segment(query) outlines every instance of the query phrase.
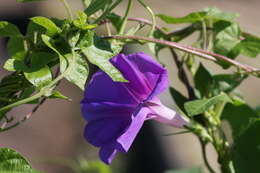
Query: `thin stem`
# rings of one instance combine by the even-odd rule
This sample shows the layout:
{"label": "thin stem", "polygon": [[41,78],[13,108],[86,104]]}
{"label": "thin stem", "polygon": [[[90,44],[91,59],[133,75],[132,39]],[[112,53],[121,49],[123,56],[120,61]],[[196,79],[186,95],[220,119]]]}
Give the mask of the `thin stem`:
{"label": "thin stem", "polygon": [[104,12],[102,14],[99,18],[94,21],[94,23],[98,23],[104,19],[108,13],[114,9],[116,7],[118,7],[116,6],[122,2],[122,0],[118,0],[113,4],[112,4],[110,8],[109,8]]}
{"label": "thin stem", "polygon": [[68,2],[65,0],[59,0],[64,6],[67,12],[68,16],[70,20],[73,20],[73,16],[72,11],[69,5],[68,6]]}
{"label": "thin stem", "polygon": [[152,18],[152,25],[151,29],[149,33],[149,37],[151,37],[153,34],[155,30],[156,24],[156,20],[155,15],[151,8],[145,4],[142,0],[138,0],[138,1],[143,7],[147,9],[147,10],[150,14]]}
{"label": "thin stem", "polygon": [[0,112],[7,110],[20,105],[23,104],[30,102],[41,97],[43,94],[44,93],[40,92],[30,97],[16,102],[3,107],[0,109]]}
{"label": "thin stem", "polygon": [[106,23],[106,25],[105,23],[106,29],[108,36],[111,36],[111,32],[110,28],[109,23]]}
{"label": "thin stem", "polygon": [[189,130],[185,130],[187,131],[183,131],[172,133],[161,135],[164,136],[170,136],[183,134],[190,133],[192,132]]}
{"label": "thin stem", "polygon": [[241,63],[229,58],[222,55],[217,54],[203,50],[198,48],[194,48],[189,46],[184,46],[175,42],[168,41],[151,38],[139,36],[123,36],[111,35],[113,36],[104,37],[102,38],[113,39],[119,39],[124,40],[128,39],[137,40],[142,40],[159,44],[174,48],[182,51],[185,52],[198,56],[211,61],[216,62],[218,58],[218,60],[224,61],[243,70],[248,73],[252,73],[254,75],[258,75],[253,73],[259,73],[260,71],[260,69],[244,64],[241,64]]}
{"label": "thin stem", "polygon": [[[140,18],[129,17],[128,19],[129,21],[133,21],[145,24],[149,25],[153,25],[154,24],[150,21],[146,19]],[[155,29],[156,29],[165,34],[166,36],[167,34],[160,26],[156,25],[155,25]]]}
{"label": "thin stem", "polygon": [[202,24],[202,29],[203,41],[202,45],[203,43],[203,49],[206,50],[207,50],[207,27],[205,22],[203,19]]}
{"label": "thin stem", "polygon": [[208,159],[207,160],[206,148],[206,144],[202,141],[203,140],[199,138],[200,144],[201,144],[202,154],[205,165],[210,172],[211,173],[216,173],[210,165]]}
{"label": "thin stem", "polygon": [[190,99],[192,100],[196,98],[195,95],[195,94],[191,85],[190,84],[189,79],[188,81],[188,77],[182,65],[182,64],[179,59],[177,54],[173,48],[170,48],[170,50],[171,52],[176,65],[179,71],[179,76],[181,80],[185,86],[187,90],[189,96],[189,100]]}
{"label": "thin stem", "polygon": [[124,17],[123,17],[119,32],[119,35],[123,35],[123,34],[125,30],[126,25],[128,16],[130,11],[131,10],[133,5],[133,1],[132,0],[128,0],[128,3],[126,11]]}

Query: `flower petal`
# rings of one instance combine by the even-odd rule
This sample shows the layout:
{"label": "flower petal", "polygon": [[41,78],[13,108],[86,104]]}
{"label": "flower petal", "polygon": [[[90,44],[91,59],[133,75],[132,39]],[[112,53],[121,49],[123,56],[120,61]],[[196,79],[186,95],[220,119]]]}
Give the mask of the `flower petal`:
{"label": "flower petal", "polygon": [[130,125],[124,133],[119,137],[117,139],[118,144],[120,144],[120,148],[117,149],[124,152],[127,152],[129,149],[134,140],[137,135],[137,134],[141,128],[149,113],[151,113],[150,109],[146,107],[142,107],[139,111],[138,109],[135,116],[134,114],[133,117],[132,121]]}
{"label": "flower petal", "polygon": [[114,148],[109,146],[105,146],[101,148],[99,154],[100,158],[104,163],[109,164],[111,163],[115,156],[117,152],[118,151]]}
{"label": "flower petal", "polygon": [[[124,118],[117,116],[110,116],[110,117],[93,121],[89,121],[89,122],[86,126],[84,135],[88,142],[95,146],[100,147],[105,146],[103,145],[109,144],[115,141],[119,136],[123,134],[126,128],[130,125],[131,121],[131,119],[126,117]],[[124,116],[123,113],[122,116]]]}
{"label": "flower petal", "polygon": [[129,82],[130,83],[124,83],[127,88],[134,93],[136,97],[140,99],[140,101],[146,100],[148,96],[152,94],[152,96],[159,94],[161,92],[168,87],[168,81],[167,70],[160,65],[160,64],[155,61],[149,56],[143,53],[137,53],[125,56],[124,54],[120,54],[111,59],[112,64],[120,70],[123,75]]}
{"label": "flower petal", "polygon": [[86,100],[83,100],[81,103],[81,109],[84,117],[87,121],[91,121],[95,120],[108,118],[113,117],[124,118],[124,116],[127,116],[129,118],[130,118],[136,107],[131,104],[123,104],[111,102],[90,102]]}
{"label": "flower petal", "polygon": [[156,99],[151,100],[148,102],[147,103],[148,106],[153,113],[152,117],[153,117],[152,119],[156,120],[162,123],[170,125],[175,127],[180,128],[184,127],[184,125],[187,125],[188,121],[188,120],[179,114],[175,111],[163,105],[158,98],[154,98]]}
{"label": "flower petal", "polygon": [[115,82],[106,74],[102,71],[99,71],[93,75],[91,80],[88,85],[86,89],[85,88],[84,98],[81,103],[88,102],[111,102],[123,104],[128,104],[137,105],[139,100],[136,100],[136,99],[130,91],[124,85],[124,83],[120,82]]}

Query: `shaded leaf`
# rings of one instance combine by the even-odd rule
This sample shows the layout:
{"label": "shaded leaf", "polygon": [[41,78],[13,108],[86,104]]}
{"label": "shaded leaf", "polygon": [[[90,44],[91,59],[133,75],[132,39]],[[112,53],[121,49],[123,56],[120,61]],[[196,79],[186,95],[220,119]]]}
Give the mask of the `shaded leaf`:
{"label": "shaded leaf", "polygon": [[21,36],[21,34],[18,28],[14,25],[8,22],[4,21],[0,21],[0,37],[8,37]]}
{"label": "shaded leaf", "polygon": [[111,21],[112,25],[116,28],[117,32],[119,32],[122,21],[122,20],[121,16],[118,15],[114,13],[109,13],[107,16],[107,18]]}
{"label": "shaded leaf", "polygon": [[230,98],[225,94],[221,94],[219,95],[208,99],[204,99],[192,101],[186,102],[184,105],[184,107],[189,116],[192,116],[200,114],[205,112],[212,106],[218,103],[223,102],[232,102]]}
{"label": "shaded leaf", "polygon": [[236,173],[255,172],[259,172],[260,168],[259,159],[260,161],[260,139],[259,135],[260,127],[260,119],[256,119],[250,123],[250,126],[234,141],[234,145],[232,149],[232,155],[233,163]]}
{"label": "shaded leaf", "polygon": [[7,47],[9,55],[13,58],[17,60],[24,60],[25,56],[26,56],[27,52],[25,45],[26,44],[24,39],[21,37],[11,37],[8,42],[8,43]]}
{"label": "shaded leaf", "polygon": [[103,8],[107,5],[108,2],[109,4],[109,0],[92,0],[90,4],[87,9],[84,10],[85,13],[89,16],[93,14],[99,10]]}
{"label": "shaded leaf", "polygon": [[188,100],[189,99],[184,96],[178,91],[174,88],[172,87],[170,87],[170,93],[178,107],[183,111],[185,111],[184,107],[184,103],[188,101]]}
{"label": "shaded leaf", "polygon": [[200,64],[199,67],[196,72],[195,77],[194,75],[195,88],[197,88],[202,96],[207,96],[210,91],[212,88],[213,82],[213,78],[209,71],[202,65],[204,64]]}
{"label": "shaded leaf", "polygon": [[231,127],[232,131],[232,135],[234,140],[240,136],[249,126],[251,122],[251,120],[258,117],[257,113],[251,108],[248,105],[244,104],[232,105],[234,104],[227,104],[224,109],[222,113],[221,118],[223,120],[227,120]]}

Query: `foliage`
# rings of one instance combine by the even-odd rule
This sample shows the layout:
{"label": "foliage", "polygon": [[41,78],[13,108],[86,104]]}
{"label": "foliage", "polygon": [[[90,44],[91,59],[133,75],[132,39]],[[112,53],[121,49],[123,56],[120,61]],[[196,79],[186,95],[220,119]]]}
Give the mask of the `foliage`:
{"label": "foliage", "polygon": [[[258,172],[260,168],[258,163],[260,159],[260,139],[258,135],[260,128],[259,113],[248,105],[236,88],[249,76],[259,77],[259,69],[236,61],[235,58],[241,55],[255,59],[260,54],[260,38],[250,33],[243,31],[236,19],[239,15],[235,13],[227,13],[215,8],[207,8],[200,11],[190,13],[183,17],[175,17],[162,14],[154,15],[150,7],[141,0],[135,1],[145,8],[153,20],[152,22],[138,18],[127,18],[131,8],[132,0],[129,0],[128,6],[124,16],[117,15],[114,10],[123,0],[81,0],[85,8],[74,17],[66,1],[60,0],[65,6],[68,13],[68,19],[61,19],[38,16],[31,18],[25,36],[20,32],[17,26],[6,21],[0,21],[0,37],[8,37],[7,50],[9,57],[4,64],[3,68],[11,73],[1,78],[0,85],[0,133],[4,132],[15,127],[25,121],[28,117],[18,121],[6,114],[17,106],[24,104],[36,104],[36,108],[32,110],[33,114],[46,99],[69,99],[56,89],[62,79],[66,80],[84,90],[86,83],[93,73],[93,66],[105,72],[115,82],[128,82],[117,68],[110,62],[111,58],[121,52],[124,45],[131,43],[146,44],[157,57],[162,49],[169,48],[177,65],[179,79],[184,85],[188,95],[181,92],[176,88],[170,87],[170,93],[185,117],[185,114],[191,123],[185,128],[199,137],[204,152],[207,144],[211,143],[217,152],[220,169],[223,173],[233,173]],[[4,173],[11,173],[36,172],[20,154],[10,149],[0,148],[0,171]],[[103,173],[110,173],[111,170],[98,162],[92,162],[80,161],[81,170],[86,172],[99,171]],[[212,61],[221,68],[226,69],[232,66],[236,68],[223,74],[214,73],[204,62],[200,61],[199,57]],[[112,36],[108,28],[106,37],[97,34],[94,29],[110,21],[118,34]],[[155,16],[167,24],[186,24],[184,28],[171,31],[156,25]],[[222,121],[227,121],[232,131],[232,144],[226,138],[227,129],[223,129]],[[152,26],[146,38],[135,34],[145,25]],[[198,38],[193,40],[190,46],[183,46],[180,42],[198,32]],[[201,173],[201,169],[196,168],[188,170],[171,171],[165,173]],[[125,26],[128,19],[139,23],[134,27],[126,31]],[[17,2],[31,2],[40,0],[17,0]],[[213,173],[214,171],[205,159],[209,171]]]}

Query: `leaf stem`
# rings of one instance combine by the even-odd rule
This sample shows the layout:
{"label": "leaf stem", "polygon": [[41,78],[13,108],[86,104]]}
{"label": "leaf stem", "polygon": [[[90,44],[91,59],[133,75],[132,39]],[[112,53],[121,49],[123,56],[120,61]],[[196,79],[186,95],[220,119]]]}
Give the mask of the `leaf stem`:
{"label": "leaf stem", "polygon": [[73,20],[73,16],[72,11],[67,1],[65,0],[59,0],[64,6],[67,12],[68,16],[70,20]]}
{"label": "leaf stem", "polygon": [[119,32],[119,35],[123,35],[123,34],[125,30],[126,25],[128,16],[130,11],[131,10],[133,5],[133,1],[132,0],[128,0],[128,3],[126,11],[124,17],[123,17]]}
{"label": "leaf stem", "polygon": [[118,39],[125,40],[129,39],[134,40],[142,40],[159,44],[163,45],[180,50],[203,58],[214,62],[218,62],[216,61],[219,60],[224,61],[243,70],[248,73],[251,73],[256,76],[257,76],[258,73],[259,75],[260,69],[250,66],[246,64],[243,64],[239,62],[229,58],[222,55],[221,55],[201,49],[188,46],[184,46],[175,42],[168,41],[145,37],[139,36],[123,36],[114,35],[105,37],[102,38],[111,39]]}

